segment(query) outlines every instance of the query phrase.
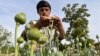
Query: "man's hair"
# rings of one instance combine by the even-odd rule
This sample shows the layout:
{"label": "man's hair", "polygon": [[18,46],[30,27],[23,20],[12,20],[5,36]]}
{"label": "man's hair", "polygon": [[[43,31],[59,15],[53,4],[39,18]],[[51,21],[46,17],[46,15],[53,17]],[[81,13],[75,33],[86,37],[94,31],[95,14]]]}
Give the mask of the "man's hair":
{"label": "man's hair", "polygon": [[44,7],[49,7],[51,11],[51,6],[50,5],[47,1],[43,0],[42,0],[39,2],[38,3],[36,7],[37,9],[37,13],[39,10],[39,8]]}

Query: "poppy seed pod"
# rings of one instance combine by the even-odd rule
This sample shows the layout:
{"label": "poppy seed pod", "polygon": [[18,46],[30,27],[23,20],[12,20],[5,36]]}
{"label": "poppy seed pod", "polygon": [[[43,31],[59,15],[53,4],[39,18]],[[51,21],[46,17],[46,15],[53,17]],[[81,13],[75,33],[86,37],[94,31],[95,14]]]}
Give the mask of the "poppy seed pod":
{"label": "poppy seed pod", "polygon": [[39,44],[43,44],[47,42],[48,40],[48,38],[43,34],[41,34],[41,35],[38,42]]}
{"label": "poppy seed pod", "polygon": [[40,36],[40,32],[38,28],[33,28],[29,30],[27,35],[29,40],[34,40],[38,41]]}
{"label": "poppy seed pod", "polygon": [[23,37],[19,37],[17,40],[18,43],[23,43],[24,41]]}
{"label": "poppy seed pod", "polygon": [[26,30],[30,30],[31,29],[31,25],[30,24],[26,24],[25,27]]}
{"label": "poppy seed pod", "polygon": [[25,14],[21,12],[21,13],[16,14],[15,18],[15,22],[21,24],[25,24],[26,22],[26,15]]}

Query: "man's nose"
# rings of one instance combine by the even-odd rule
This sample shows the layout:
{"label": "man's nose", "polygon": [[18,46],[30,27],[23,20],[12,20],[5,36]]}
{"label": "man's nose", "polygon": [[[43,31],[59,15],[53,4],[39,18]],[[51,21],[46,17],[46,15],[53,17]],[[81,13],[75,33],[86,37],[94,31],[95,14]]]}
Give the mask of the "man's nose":
{"label": "man's nose", "polygon": [[44,13],[46,13],[46,10],[43,10]]}

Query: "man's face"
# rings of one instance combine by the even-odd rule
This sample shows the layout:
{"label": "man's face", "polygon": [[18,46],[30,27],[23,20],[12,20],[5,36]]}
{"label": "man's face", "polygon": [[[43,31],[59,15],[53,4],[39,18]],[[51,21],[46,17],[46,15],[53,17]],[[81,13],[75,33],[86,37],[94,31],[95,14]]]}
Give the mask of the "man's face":
{"label": "man's face", "polygon": [[50,13],[51,11],[49,7],[43,7],[39,8],[38,14],[41,16],[39,17],[44,16],[48,16],[46,17],[50,16]]}

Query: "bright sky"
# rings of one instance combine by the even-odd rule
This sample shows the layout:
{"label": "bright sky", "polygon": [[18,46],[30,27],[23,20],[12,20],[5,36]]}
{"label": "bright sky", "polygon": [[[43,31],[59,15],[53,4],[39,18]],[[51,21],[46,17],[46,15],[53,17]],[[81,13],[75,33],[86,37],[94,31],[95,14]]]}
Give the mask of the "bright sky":
{"label": "bright sky", "polygon": [[[36,4],[41,0],[0,0],[0,25],[4,26],[4,27],[13,33],[13,37],[14,36],[15,24],[14,17],[17,13],[22,12],[24,12],[27,16],[27,22],[29,22],[31,20],[37,20],[39,18],[36,10]],[[89,26],[88,24],[89,28],[89,32],[90,30],[89,35],[91,38],[96,40],[95,36],[97,35],[95,34],[99,34],[100,37],[100,24],[99,26],[100,22],[98,21],[100,21],[99,17],[100,18],[99,14],[100,16],[100,6],[99,8],[100,2],[99,4],[100,0],[95,0],[97,1],[93,0],[48,0],[48,1],[51,5],[52,9],[51,16],[56,15],[60,17],[62,19],[64,16],[64,12],[63,14],[62,9],[65,5],[71,3],[69,4],[79,3],[80,5],[82,4],[86,4],[88,9],[89,9],[89,13],[92,15],[88,18],[89,22]],[[24,28],[24,25],[19,27],[19,32],[18,34],[19,36]],[[68,24],[64,23],[63,24],[66,31],[68,27]],[[14,37],[11,38],[14,39]]]}

